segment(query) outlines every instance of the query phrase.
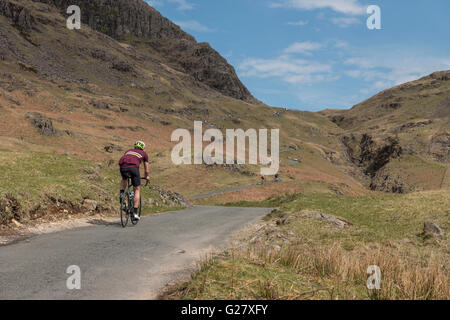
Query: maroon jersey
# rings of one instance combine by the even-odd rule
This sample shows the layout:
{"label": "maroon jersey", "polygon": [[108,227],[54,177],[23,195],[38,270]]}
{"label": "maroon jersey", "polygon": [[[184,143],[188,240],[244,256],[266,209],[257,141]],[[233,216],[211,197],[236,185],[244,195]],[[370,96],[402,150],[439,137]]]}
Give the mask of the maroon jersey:
{"label": "maroon jersey", "polygon": [[143,161],[148,163],[149,159],[148,155],[145,151],[138,149],[130,149],[125,152],[125,153],[120,160],[119,163],[120,168],[124,168],[139,167],[141,162]]}

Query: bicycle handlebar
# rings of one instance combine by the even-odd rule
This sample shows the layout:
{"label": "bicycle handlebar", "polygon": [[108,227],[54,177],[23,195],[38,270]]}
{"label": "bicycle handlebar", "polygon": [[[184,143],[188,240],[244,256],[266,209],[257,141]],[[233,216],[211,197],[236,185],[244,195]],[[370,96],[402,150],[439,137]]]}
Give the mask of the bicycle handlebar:
{"label": "bicycle handlebar", "polygon": [[[149,180],[148,179],[146,183],[145,186],[145,187],[148,186],[149,182]],[[141,180],[147,180],[145,178],[141,178]]]}

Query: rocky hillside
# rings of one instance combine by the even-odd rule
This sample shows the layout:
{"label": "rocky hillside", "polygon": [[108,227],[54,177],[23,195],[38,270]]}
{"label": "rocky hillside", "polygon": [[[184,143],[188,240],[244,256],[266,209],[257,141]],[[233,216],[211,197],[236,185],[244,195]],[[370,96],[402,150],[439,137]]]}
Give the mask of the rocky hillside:
{"label": "rocky hillside", "polygon": [[13,25],[31,42],[30,33],[43,31],[40,25],[49,23],[49,19],[46,15],[52,12],[53,8],[57,9],[62,16],[67,16],[66,11],[70,5],[77,5],[81,8],[82,22],[91,28],[117,40],[124,41],[142,42],[146,44],[159,54],[159,58],[170,64],[177,69],[190,75],[197,81],[201,82],[225,95],[251,103],[259,103],[238,78],[233,67],[217,52],[206,43],[197,43],[195,39],[142,0],[32,0],[37,4],[33,7],[38,11],[31,10],[30,0],[24,1],[0,0],[0,12],[12,21]]}
{"label": "rocky hillside", "polygon": [[346,111],[338,110],[328,110],[320,112],[345,131],[342,137],[342,142],[346,150],[348,159],[363,170],[364,174],[371,180],[369,184],[372,189],[400,193],[416,190],[422,188],[424,183],[417,183],[428,178],[428,187],[439,188],[445,178],[446,164],[450,163],[450,71],[440,71],[412,82],[406,83],[384,91]]}

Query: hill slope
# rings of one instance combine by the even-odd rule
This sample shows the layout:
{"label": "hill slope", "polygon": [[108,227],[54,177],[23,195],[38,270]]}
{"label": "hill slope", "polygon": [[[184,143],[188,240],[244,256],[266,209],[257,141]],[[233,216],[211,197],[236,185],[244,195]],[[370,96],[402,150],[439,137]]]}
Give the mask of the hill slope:
{"label": "hill slope", "polygon": [[[0,11],[13,22],[13,24],[32,45],[41,47],[41,43],[37,40],[33,41],[31,34],[36,32],[45,33],[48,29],[49,23],[57,31],[67,36],[67,32],[63,30],[65,23],[61,20],[55,20],[55,14],[58,10],[61,15],[66,15],[67,8],[71,5],[78,5],[81,10],[82,22],[95,30],[121,41],[127,40],[136,43],[142,42],[146,47],[146,53],[158,54],[158,60],[169,62],[172,66],[190,75],[195,79],[226,95],[252,103],[257,102],[247,89],[240,81],[231,65],[206,43],[197,43],[195,39],[147,4],[140,0],[98,0],[94,1],[86,0],[34,0],[34,4],[20,1],[1,0],[0,5]],[[37,60],[33,63],[39,72],[41,63]],[[78,43],[73,49],[79,49]],[[123,64],[122,68],[130,68]],[[100,53],[100,60],[104,55]],[[57,47],[53,49],[61,49]]]}
{"label": "hill slope", "polygon": [[[174,166],[170,160],[171,134],[177,128],[193,128],[193,120],[203,121],[203,128],[280,128],[281,162],[280,171],[282,182],[216,196],[198,203],[219,203],[242,200],[262,200],[281,193],[304,192],[323,192],[336,194],[361,195],[370,192],[365,188],[393,192],[406,192],[418,189],[437,189],[450,183],[445,174],[448,164],[448,90],[447,71],[422,79],[424,90],[418,90],[415,83],[407,84],[378,95],[349,111],[302,112],[269,107],[256,100],[239,80],[232,66],[206,43],[200,43],[142,1],[70,0],[82,8],[83,29],[73,31],[66,29],[65,0],[0,0],[0,160],[0,168],[9,174],[7,182],[0,187],[0,195],[9,194],[4,202],[17,209],[15,200],[21,204],[19,217],[33,217],[34,208],[49,199],[52,206],[62,200],[78,205],[86,198],[97,199],[106,208],[113,208],[118,181],[116,163],[123,151],[139,138],[150,143],[152,184],[190,196],[228,188],[252,185],[258,182],[259,167],[247,165],[215,166]],[[420,102],[435,110],[427,113],[404,111],[400,108],[382,106],[396,103],[401,98],[406,108]],[[382,113],[376,111],[377,106],[389,109]],[[23,160],[28,164],[24,178]],[[9,209],[7,223],[14,216]]]}
{"label": "hill slope", "polygon": [[384,91],[346,111],[328,110],[320,112],[347,132],[342,136],[342,141],[347,149],[350,160],[363,168],[365,173],[371,178],[371,188],[377,190],[401,192],[442,187],[442,183],[447,183],[445,175],[450,159],[450,71],[440,71],[412,82],[406,83]]}

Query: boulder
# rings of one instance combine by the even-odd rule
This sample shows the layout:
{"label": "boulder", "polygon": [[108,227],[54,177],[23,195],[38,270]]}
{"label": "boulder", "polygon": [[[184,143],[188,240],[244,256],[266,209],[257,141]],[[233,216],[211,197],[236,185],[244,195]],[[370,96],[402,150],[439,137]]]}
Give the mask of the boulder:
{"label": "boulder", "polygon": [[123,149],[119,146],[113,144],[109,144],[105,146],[104,149],[107,153],[113,153],[115,151],[123,151]]}
{"label": "boulder", "polygon": [[289,216],[285,215],[283,215],[280,219],[276,221],[276,224],[279,225],[285,225],[289,223]]}
{"label": "boulder", "polygon": [[426,234],[431,234],[441,238],[445,235],[444,234],[441,228],[436,224],[432,222],[425,222],[424,225],[423,232]]}
{"label": "boulder", "polygon": [[317,212],[307,212],[302,215],[305,217],[311,218],[324,221],[325,222],[331,223],[339,228],[343,228],[347,226],[351,225],[351,223],[347,221],[340,218],[334,217],[334,216],[321,213]]}
{"label": "boulder", "polygon": [[17,220],[13,218],[11,221],[16,227],[20,227],[21,225]]}
{"label": "boulder", "polygon": [[83,204],[82,203],[83,208],[91,212],[96,210],[98,206],[98,203],[96,201],[88,199],[84,199]]}

